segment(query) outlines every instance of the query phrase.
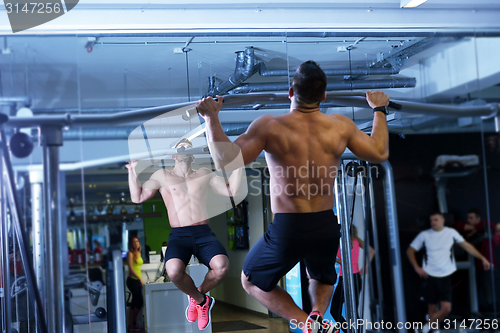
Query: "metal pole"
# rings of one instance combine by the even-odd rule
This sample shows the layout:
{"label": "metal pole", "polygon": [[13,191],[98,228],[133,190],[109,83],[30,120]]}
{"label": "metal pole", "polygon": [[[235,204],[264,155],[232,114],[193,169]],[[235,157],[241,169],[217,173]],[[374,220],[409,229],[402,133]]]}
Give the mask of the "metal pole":
{"label": "metal pole", "polygon": [[47,319],[48,331],[52,333],[63,333],[65,325],[64,306],[64,285],[63,276],[62,253],[67,253],[60,249],[60,237],[65,236],[61,234],[61,221],[59,221],[59,148],[62,144],[62,131],[60,127],[41,127],[43,151],[44,179],[44,205],[45,209],[44,214],[45,217],[43,229],[44,227],[46,262],[46,281],[47,291],[46,295],[47,307]]}
{"label": "metal pole", "polygon": [[439,208],[440,213],[444,213],[443,214],[448,212],[446,194],[446,186],[449,179],[450,178],[443,178],[441,177],[436,179],[437,195],[437,197]]}
{"label": "metal pole", "polygon": [[[342,214],[338,214],[341,218],[341,232],[342,234],[341,245],[342,268],[343,274],[343,279],[346,313],[346,319],[348,323],[357,321],[357,317],[355,295],[352,267],[352,261],[350,241],[351,237],[350,228],[349,213],[347,207],[347,197],[346,199],[347,191],[346,176],[345,167],[343,161],[340,164],[340,176],[341,180],[340,182],[342,191],[341,196],[342,201],[341,210]],[[352,332],[349,324],[348,333]],[[355,328],[353,332],[357,332],[357,328]]]}
{"label": "metal pole", "polygon": [[476,312],[476,314],[479,310],[478,305],[478,299],[476,278],[475,261],[474,257],[472,255],[468,254],[469,267],[468,272],[469,270],[469,283],[470,299],[470,303],[471,311],[472,313]]}
{"label": "metal pole", "polygon": [[[401,267],[402,269],[401,255],[399,241],[399,234],[397,217],[395,192],[392,168],[389,162],[387,161],[380,164],[385,169],[384,190],[387,212],[387,219],[390,247],[390,257],[392,265],[392,270],[394,290],[394,297],[396,313],[396,321],[399,323],[406,323],[406,315],[404,298],[403,281]],[[403,326],[398,332],[406,333],[407,331],[403,324]]]}
{"label": "metal pole", "polygon": [[371,219],[373,239],[375,255],[375,270],[377,282],[377,292],[378,306],[379,308],[377,312],[380,316],[377,319],[379,323],[383,317],[383,297],[382,278],[380,258],[380,249],[378,241],[378,233],[376,219],[375,200],[373,184],[373,180],[371,176],[371,164],[368,164],[368,169],[367,173],[368,181],[368,187],[370,203]]}
{"label": "metal pole", "polygon": [[[30,305],[33,306],[32,310],[35,310],[35,303],[37,304],[36,311],[36,315],[42,320],[38,321],[40,331],[44,333],[48,332],[43,318],[40,296],[34,282],[34,272],[32,259],[28,254],[31,250],[29,244],[27,242],[28,238],[25,232],[21,227],[20,220],[19,205],[17,201],[15,185],[13,180],[14,176],[10,159],[10,154],[6,144],[6,137],[4,129],[0,125],[0,157],[3,157],[3,165],[5,177],[2,178],[5,183],[3,187],[7,192],[6,198],[9,204],[12,220],[12,224],[15,232],[16,238],[20,248],[20,253],[27,284],[29,294],[33,296],[34,302],[30,302]],[[0,124],[3,124],[7,120],[3,119],[7,116],[0,113]]]}
{"label": "metal pole", "polygon": [[[33,259],[35,274],[36,284],[38,288],[42,302],[44,302],[45,298],[45,265],[44,240],[42,228],[43,206],[43,193],[42,188],[43,176],[43,172],[39,171],[31,171],[30,175],[32,206],[32,226],[33,248]],[[38,321],[37,316],[34,321]],[[37,327],[37,333],[39,333],[39,329]]]}
{"label": "metal pole", "polygon": [[[363,264],[362,291],[362,302],[360,301],[362,305],[361,315],[361,319],[365,319],[365,304],[366,298],[365,296],[366,292],[365,290],[368,285],[369,291],[369,302],[374,299],[372,280],[370,279],[372,272],[371,273],[370,250],[370,243],[368,230],[369,224],[369,208],[367,202],[368,189],[366,177],[363,182],[363,177],[361,173],[357,175],[362,179],[359,183],[363,185],[363,191],[361,195],[362,204],[363,210],[364,234],[364,260]],[[366,162],[364,166],[369,166]],[[369,319],[371,320],[371,315]]]}
{"label": "metal pole", "polygon": [[110,256],[108,260],[108,268],[106,274],[108,293],[107,297],[108,315],[108,333],[126,333],[125,299],[125,289],[123,277],[122,251],[116,246],[108,248],[108,256]]}
{"label": "metal pole", "polygon": [[3,292],[2,304],[3,310],[3,318],[5,325],[5,333],[11,333],[12,325],[12,305],[10,291],[10,278],[9,255],[9,248],[8,233],[7,204],[5,194],[4,178],[6,177],[2,166],[0,166],[1,183],[0,194],[0,213],[2,224],[0,228],[0,238],[2,247],[1,252],[1,257]]}
{"label": "metal pole", "polygon": [[4,182],[3,187],[7,192],[5,199],[8,201],[12,218],[12,225],[14,229],[17,241],[19,245],[19,252],[23,266],[24,271],[26,275],[26,283],[28,286],[28,293],[34,298],[34,302],[30,302],[30,305],[33,306],[32,310],[35,310],[35,302],[38,306],[36,315],[42,319],[39,323],[41,332],[46,333],[47,329],[43,320],[43,315],[41,309],[41,304],[40,295],[35,287],[33,265],[32,258],[27,256],[31,250],[29,244],[27,243],[28,237],[21,226],[19,210],[19,206],[16,195],[16,187],[14,183],[14,173],[10,159],[10,154],[6,144],[7,140],[2,124],[4,124],[7,120],[9,118],[0,112],[0,157],[2,157],[2,165],[4,177],[2,177]]}

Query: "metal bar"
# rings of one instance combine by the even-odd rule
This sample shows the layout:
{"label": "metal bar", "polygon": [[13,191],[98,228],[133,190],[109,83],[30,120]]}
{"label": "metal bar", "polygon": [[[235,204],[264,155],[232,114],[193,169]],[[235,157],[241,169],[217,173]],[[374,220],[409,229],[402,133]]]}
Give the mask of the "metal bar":
{"label": "metal bar", "polygon": [[[6,188],[3,186],[0,189],[0,213],[2,225],[0,227],[1,253],[2,281],[3,286],[2,313],[6,333],[12,333],[12,309],[10,281],[9,249],[8,230],[7,205],[6,196]],[[4,179],[7,175],[3,172],[3,168],[0,165],[1,185],[4,184]]]}
{"label": "metal bar", "polygon": [[[363,210],[364,232],[364,258],[363,267],[362,294],[362,302],[361,319],[365,318],[365,303],[366,299],[365,296],[366,292],[365,289],[368,285],[370,297],[369,301],[373,300],[374,298],[372,280],[370,279],[371,275],[370,247],[369,234],[368,230],[369,224],[369,208],[367,202],[368,190],[368,180],[366,176],[363,180],[362,172],[357,176],[361,178],[361,183],[363,187],[363,191],[361,195],[362,204]],[[365,163],[364,166],[368,168],[368,163]],[[370,171],[367,168],[366,172]],[[367,284],[367,279],[370,281]]]}
{"label": "metal bar", "polygon": [[446,185],[448,181],[449,178],[445,178],[439,177],[441,178],[438,178],[436,183],[437,191],[437,197],[439,209],[440,213],[447,213],[448,211],[446,195]]}
{"label": "metal bar", "polygon": [[[345,167],[343,161],[340,164],[340,175],[342,192],[341,195],[342,200],[341,229],[342,236],[341,241],[341,251],[342,263],[343,279],[346,315],[346,319],[348,323],[355,322],[357,321],[356,303],[355,298],[354,282],[352,266],[352,259],[350,242],[351,238],[349,215],[347,207],[347,188],[346,179],[347,175],[345,171]],[[348,328],[348,333],[352,332],[350,324]],[[357,328],[355,327],[353,332],[357,333]]]}
{"label": "metal bar", "polygon": [[373,181],[370,170],[371,164],[368,164],[367,176],[368,178],[368,187],[370,203],[371,221],[374,246],[375,256],[375,270],[377,282],[377,296],[379,308],[379,312],[376,314],[380,314],[379,318],[376,318],[379,320],[383,318],[383,298],[382,277],[382,273],[380,259],[380,249],[378,241],[378,234],[376,218],[375,201],[374,190],[373,185]]}
{"label": "metal bar", "polygon": [[470,305],[471,311],[472,313],[476,312],[476,314],[479,310],[478,303],[477,285],[476,280],[475,263],[475,259],[472,255],[468,254],[468,259],[470,263],[468,270],[469,270],[469,281],[470,301]]}
{"label": "metal bar", "polygon": [[36,311],[35,313],[38,319],[37,323],[39,332],[47,333],[47,328],[45,324],[41,299],[34,280],[34,273],[32,257],[27,255],[31,250],[28,242],[28,238],[25,232],[21,227],[20,220],[19,206],[15,192],[14,175],[10,158],[10,154],[6,145],[6,137],[4,129],[0,127],[0,143],[2,151],[0,152],[3,158],[3,164],[5,177],[4,178],[5,183],[3,188],[6,188],[8,201],[16,237],[20,248],[20,253],[29,293],[34,298],[34,302],[30,302],[31,310]]}
{"label": "metal bar", "polygon": [[[146,119],[150,119],[171,111],[193,105],[192,102],[174,104],[142,109],[127,112],[104,115],[71,115],[71,114],[52,116],[18,117],[14,117],[10,118],[7,124],[18,128],[25,127],[34,127],[47,125],[56,126],[81,126],[104,127],[136,122],[142,122]],[[462,107],[420,103],[394,100],[402,106],[401,112],[416,114],[421,114],[447,116],[453,117],[480,116],[488,117],[497,115],[499,111],[499,103],[493,103],[481,106],[468,106]],[[263,105],[289,103],[288,93],[268,94],[248,94],[228,95],[224,97],[223,109],[251,104],[252,105],[259,104]],[[325,102],[331,102],[342,106],[367,108],[369,107],[364,97],[348,95],[343,97],[336,95],[327,95]]]}
{"label": "metal bar", "polygon": [[109,287],[107,298],[108,314],[108,333],[126,333],[125,299],[125,289],[123,275],[122,253],[120,249],[116,247],[110,247],[107,252],[111,257],[109,260],[109,267],[106,275],[107,277],[107,287]]}
{"label": "metal bar", "polygon": [[61,221],[58,220],[59,214],[59,147],[62,143],[62,132],[61,128],[53,127],[42,127],[42,134],[43,155],[44,175],[44,205],[45,209],[44,214],[45,218],[44,223],[45,248],[47,268],[45,273],[47,289],[46,297],[47,305],[47,321],[49,333],[63,333],[65,325],[64,306],[64,285],[63,276],[62,253],[66,253],[67,249],[63,252],[59,245],[61,234]]}
{"label": "metal bar", "polygon": [[[38,287],[41,299],[44,300],[45,294],[45,264],[44,241],[42,228],[43,206],[43,192],[42,187],[43,175],[42,170],[30,172],[31,193],[32,203],[31,201],[32,209],[32,226],[33,248],[33,259],[35,271],[36,284]],[[38,317],[34,319],[38,322]]]}
{"label": "metal bar", "polygon": [[[392,168],[389,162],[386,161],[380,164],[385,169],[384,190],[387,212],[386,210],[390,246],[391,250],[390,257],[392,265],[392,271],[394,291],[394,297],[396,313],[395,316],[398,323],[406,323],[406,315],[404,298],[403,281],[401,267],[402,269],[401,255],[400,251],[398,223],[397,219],[396,202],[394,183]],[[406,333],[407,329],[403,326],[398,332]]]}

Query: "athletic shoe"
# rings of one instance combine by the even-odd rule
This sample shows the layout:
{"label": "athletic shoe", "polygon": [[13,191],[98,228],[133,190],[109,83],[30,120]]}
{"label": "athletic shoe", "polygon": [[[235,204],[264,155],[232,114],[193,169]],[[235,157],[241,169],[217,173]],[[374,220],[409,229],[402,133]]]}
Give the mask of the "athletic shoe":
{"label": "athletic shoe", "polygon": [[[322,333],[333,333],[335,329],[335,326],[331,324],[327,323],[324,323]],[[335,332],[335,333],[339,333],[339,330],[338,330],[336,331]]]}
{"label": "athletic shoe", "polygon": [[211,314],[210,312],[215,302],[214,298],[207,295],[205,295],[206,300],[204,305],[203,306],[197,305],[196,306],[198,314],[198,326],[199,330],[203,330],[210,324],[211,320]]}
{"label": "athletic shoe", "polygon": [[188,307],[186,309],[185,313],[187,321],[192,323],[195,322],[198,317],[198,312],[196,308],[197,303],[196,302],[193,298],[188,295],[187,295],[189,303]]}
{"label": "athletic shoe", "polygon": [[309,315],[304,325],[304,328],[303,333],[323,333],[323,319],[321,313],[317,311],[312,311]]}
{"label": "athletic shoe", "polygon": [[134,331],[138,332],[136,331],[141,331],[141,328],[139,328],[133,325],[129,325],[128,327],[128,331]]}

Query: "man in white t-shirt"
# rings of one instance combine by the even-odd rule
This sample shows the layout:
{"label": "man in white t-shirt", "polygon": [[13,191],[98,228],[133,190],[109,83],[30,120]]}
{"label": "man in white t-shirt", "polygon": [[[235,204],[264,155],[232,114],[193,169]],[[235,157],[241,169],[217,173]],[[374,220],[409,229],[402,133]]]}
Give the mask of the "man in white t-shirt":
{"label": "man in white t-shirt", "polygon": [[[451,299],[452,293],[451,278],[451,274],[456,271],[456,266],[453,251],[453,246],[456,242],[469,253],[480,260],[485,270],[490,270],[490,264],[488,260],[459,234],[455,229],[449,228],[444,226],[445,221],[444,216],[437,212],[430,215],[431,229],[420,232],[410,245],[407,251],[408,257],[416,272],[420,277],[425,279],[423,289],[424,298],[428,305],[429,322],[424,325],[421,333],[427,333],[431,330],[430,324],[435,322],[439,323],[448,315],[451,310]],[[423,248],[423,263],[421,268],[417,262],[415,253]],[[439,302],[439,310],[436,309]]]}

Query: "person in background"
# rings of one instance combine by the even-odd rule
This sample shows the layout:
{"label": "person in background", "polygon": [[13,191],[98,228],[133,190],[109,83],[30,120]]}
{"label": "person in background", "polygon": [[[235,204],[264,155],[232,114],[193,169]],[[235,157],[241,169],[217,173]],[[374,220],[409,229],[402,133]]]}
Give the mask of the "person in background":
{"label": "person in background", "polygon": [[102,253],[103,251],[103,249],[100,243],[96,240],[93,241],[94,247],[94,248],[93,252],[96,253]]}
{"label": "person in background", "polygon": [[147,243],[147,239],[148,238],[144,237],[145,245],[145,253],[146,261],[149,262],[150,260],[150,256],[149,258],[150,254],[151,248]]}
{"label": "person in background", "polygon": [[[451,309],[452,290],[451,277],[452,273],[456,271],[456,266],[453,249],[453,245],[457,243],[469,253],[480,260],[485,270],[490,270],[490,262],[473,246],[464,239],[455,229],[444,226],[445,220],[443,214],[436,212],[430,215],[431,228],[420,232],[410,245],[407,251],[407,255],[416,272],[423,279],[423,291],[424,299],[428,305],[429,322],[424,325],[421,332],[426,333],[431,332],[431,324],[439,323],[450,313]],[[416,252],[422,249],[424,251],[422,268],[417,262],[416,257]],[[439,310],[436,309],[439,302]],[[416,328],[415,332],[420,332]]]}
{"label": "person in background", "polygon": [[[357,229],[353,224],[351,235],[351,250],[353,275],[355,286],[356,298],[358,298],[361,290],[362,284],[361,276],[363,268],[360,269],[358,263],[360,248],[364,250],[364,242],[357,235]],[[340,323],[341,325],[346,321],[342,314],[342,307],[345,301],[342,271],[342,267],[340,247],[339,246],[336,262],[341,265],[340,268],[340,272],[338,282],[331,303],[330,312],[335,321]],[[374,249],[370,246],[369,248],[370,252],[370,261],[372,260],[375,253]],[[336,333],[340,332],[338,329]]]}
{"label": "person in background", "polygon": [[126,283],[132,295],[132,300],[129,315],[129,322],[128,331],[140,331],[141,329],[137,327],[135,322],[138,314],[143,305],[143,301],[142,288],[144,283],[141,277],[141,267],[143,263],[143,260],[141,256],[141,245],[139,240],[135,235],[129,239],[129,250],[127,254],[127,261],[129,272]]}
{"label": "person in background", "polygon": [[165,240],[162,244],[162,248],[160,252],[161,257],[161,261],[163,262],[164,256],[163,251],[163,247],[167,247],[168,245],[168,244]]}
{"label": "person in background", "polygon": [[[494,268],[496,265],[496,260],[494,239],[495,229],[496,228],[495,224],[482,218],[480,210],[476,208],[471,208],[467,213],[467,223],[459,222],[455,223],[455,229],[461,233],[467,241],[474,245],[479,252],[490,261]],[[485,270],[480,260],[476,259],[475,262],[479,291],[483,297],[480,298],[482,311],[491,311],[493,308],[493,293],[491,272],[489,270]]]}

